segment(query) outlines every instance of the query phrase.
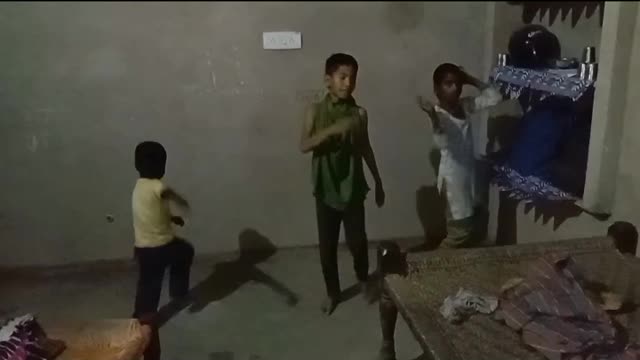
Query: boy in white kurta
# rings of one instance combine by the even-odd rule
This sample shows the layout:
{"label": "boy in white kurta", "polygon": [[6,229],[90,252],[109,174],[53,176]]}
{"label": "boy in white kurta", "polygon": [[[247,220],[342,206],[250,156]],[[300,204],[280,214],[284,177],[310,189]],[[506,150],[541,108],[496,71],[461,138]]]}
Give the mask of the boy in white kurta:
{"label": "boy in white kurta", "polygon": [[[473,227],[475,200],[474,201],[475,161],[473,139],[470,119],[473,113],[487,107],[495,105],[502,100],[501,94],[495,89],[468,74],[461,68],[453,64],[446,63],[437,67],[433,74],[434,90],[439,102],[435,105],[420,97],[419,105],[431,118],[436,146],[440,149],[441,159],[438,174],[438,187],[440,194],[446,197],[448,208],[447,237],[442,244],[449,247],[463,247],[470,244]],[[461,98],[462,87],[468,84],[476,87],[482,92],[479,96],[471,98]]]}

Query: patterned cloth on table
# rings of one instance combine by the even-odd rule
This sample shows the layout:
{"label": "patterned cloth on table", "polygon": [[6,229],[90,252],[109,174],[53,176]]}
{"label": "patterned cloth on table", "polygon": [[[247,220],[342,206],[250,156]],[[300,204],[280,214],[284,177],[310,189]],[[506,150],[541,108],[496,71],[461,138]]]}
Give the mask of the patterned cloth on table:
{"label": "patterned cloth on table", "polygon": [[506,291],[495,316],[505,321],[510,328],[521,333],[523,341],[551,360],[640,360],[640,346],[636,344],[627,344],[624,337],[624,332],[619,330],[606,312],[586,295],[580,284],[580,273],[573,258],[559,255],[553,255],[542,258],[529,269],[527,278],[516,286]]}

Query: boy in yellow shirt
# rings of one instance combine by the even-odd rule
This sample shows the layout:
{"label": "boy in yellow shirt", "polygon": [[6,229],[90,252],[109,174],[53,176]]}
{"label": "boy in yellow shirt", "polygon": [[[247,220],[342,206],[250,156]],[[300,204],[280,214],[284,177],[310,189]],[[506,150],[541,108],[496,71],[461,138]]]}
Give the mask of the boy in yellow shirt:
{"label": "boy in yellow shirt", "polygon": [[139,144],[135,150],[135,165],[140,175],[132,194],[132,206],[135,241],[134,253],[139,266],[139,275],[136,294],[134,317],[147,316],[157,312],[162,286],[163,279],[166,268],[170,269],[170,295],[172,299],[182,299],[188,294],[190,271],[194,254],[194,249],[189,243],[182,239],[177,238],[173,228],[173,224],[184,226],[184,220],[178,216],[172,216],[168,202],[173,202],[185,209],[189,208],[188,202],[161,181],[164,175],[167,155],[162,145],[156,142],[147,141]]}

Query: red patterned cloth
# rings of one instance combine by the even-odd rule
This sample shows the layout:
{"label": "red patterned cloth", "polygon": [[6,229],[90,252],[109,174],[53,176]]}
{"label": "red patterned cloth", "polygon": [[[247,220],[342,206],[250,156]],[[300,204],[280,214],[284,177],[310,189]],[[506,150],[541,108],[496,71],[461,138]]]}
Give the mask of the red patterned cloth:
{"label": "red patterned cloth", "polygon": [[606,312],[586,295],[580,283],[580,273],[573,258],[566,256],[554,255],[542,258],[531,267],[525,280],[506,292],[496,315],[505,321],[508,326],[522,334],[522,340],[551,360],[640,360],[640,346],[636,344],[627,344],[625,331],[614,323]]}

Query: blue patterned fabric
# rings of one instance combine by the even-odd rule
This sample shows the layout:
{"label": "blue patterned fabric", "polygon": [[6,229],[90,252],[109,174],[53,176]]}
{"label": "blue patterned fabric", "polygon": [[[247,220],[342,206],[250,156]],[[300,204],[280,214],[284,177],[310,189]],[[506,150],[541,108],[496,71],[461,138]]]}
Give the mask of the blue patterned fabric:
{"label": "blue patterned fabric", "polygon": [[494,165],[494,169],[496,174],[491,181],[501,190],[509,192],[509,197],[519,200],[537,200],[541,199],[548,200],[570,200],[574,201],[579,199],[574,195],[560,189],[549,182],[535,176],[524,176],[520,174],[515,170],[503,165]]}
{"label": "blue patterned fabric", "polygon": [[565,74],[549,71],[543,71],[528,69],[518,68],[510,66],[498,66],[493,69],[490,77],[493,83],[500,86],[502,92],[507,94],[512,98],[518,98],[524,89],[536,90],[543,93],[542,97],[550,95],[564,96],[576,101],[593,86],[594,82],[581,79],[578,75],[570,76]]}
{"label": "blue patterned fabric", "polygon": [[506,164],[524,176],[536,176],[549,180],[549,169],[552,162],[559,154],[560,145],[565,142],[570,134],[574,116],[573,103],[570,99],[555,96],[546,99],[538,104],[519,121],[515,139]]}
{"label": "blue patterned fabric", "polygon": [[[556,175],[551,167],[562,156],[563,150],[559,146],[565,143],[567,133],[574,135],[575,115],[572,108],[578,101],[582,102],[584,94],[592,94],[594,82],[580,79],[576,71],[546,71],[518,68],[510,66],[498,66],[493,69],[490,78],[493,84],[500,89],[502,93],[512,99],[517,99],[527,114],[522,120],[515,145],[502,161],[494,162],[495,177],[491,181],[502,190],[509,192],[510,197],[520,200],[578,200],[576,195],[561,189],[552,183]],[[585,100],[590,98],[586,95]]]}

